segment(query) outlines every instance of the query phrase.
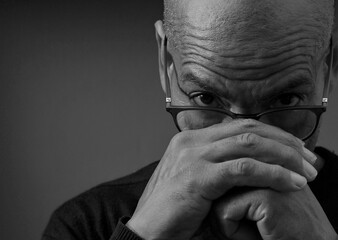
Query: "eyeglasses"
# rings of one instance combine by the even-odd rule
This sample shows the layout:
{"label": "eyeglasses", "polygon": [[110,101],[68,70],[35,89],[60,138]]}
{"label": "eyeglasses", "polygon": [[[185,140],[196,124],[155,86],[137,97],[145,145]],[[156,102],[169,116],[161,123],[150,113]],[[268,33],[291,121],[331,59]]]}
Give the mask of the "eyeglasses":
{"label": "eyeglasses", "polygon": [[226,121],[241,118],[248,118],[257,120],[280,128],[292,134],[300,139],[305,140],[312,136],[312,135],[317,129],[321,116],[326,110],[328,103],[328,97],[333,56],[332,39],[330,40],[329,67],[328,73],[325,79],[321,105],[308,105],[288,107],[282,107],[269,109],[260,113],[254,114],[240,114],[234,113],[229,110],[221,108],[214,108],[198,106],[182,106],[172,105],[171,88],[167,68],[167,38],[165,37],[162,42],[162,53],[164,57],[164,61],[165,71],[163,71],[165,81],[166,103],[166,109],[172,116],[176,126],[179,131],[205,128],[206,127]]}

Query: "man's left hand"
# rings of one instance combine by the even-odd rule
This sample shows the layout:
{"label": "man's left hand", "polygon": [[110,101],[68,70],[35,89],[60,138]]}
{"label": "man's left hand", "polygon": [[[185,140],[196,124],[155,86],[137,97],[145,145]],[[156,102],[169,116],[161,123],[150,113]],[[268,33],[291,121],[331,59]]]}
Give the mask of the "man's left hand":
{"label": "man's left hand", "polygon": [[214,203],[213,210],[213,217],[218,232],[221,239],[246,240],[254,240],[258,239],[269,240],[288,240],[293,239],[298,240],[322,240],[331,240],[337,239],[337,235],[319,203],[307,185],[303,190],[295,192],[288,192],[284,193],[269,189],[260,189],[252,188],[244,190],[242,189],[237,189],[230,195],[228,194]]}

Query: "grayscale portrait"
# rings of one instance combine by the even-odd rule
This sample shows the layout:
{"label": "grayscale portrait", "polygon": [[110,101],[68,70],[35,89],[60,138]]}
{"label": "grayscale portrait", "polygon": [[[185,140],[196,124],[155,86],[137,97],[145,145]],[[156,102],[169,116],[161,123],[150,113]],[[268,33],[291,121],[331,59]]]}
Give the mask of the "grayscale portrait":
{"label": "grayscale portrait", "polygon": [[140,239],[211,240],[338,240],[338,155],[338,95],[336,87],[338,79],[338,43],[337,0],[181,0],[113,1],[103,0],[19,1],[1,0],[0,5],[0,89],[1,93],[0,112],[2,206],[0,239],[83,240],[136,240]]}

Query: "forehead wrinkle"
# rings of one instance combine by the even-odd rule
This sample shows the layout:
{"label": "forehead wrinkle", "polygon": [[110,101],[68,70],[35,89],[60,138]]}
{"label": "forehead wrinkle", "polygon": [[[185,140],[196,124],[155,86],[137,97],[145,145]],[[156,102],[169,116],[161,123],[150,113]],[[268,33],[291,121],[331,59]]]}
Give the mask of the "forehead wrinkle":
{"label": "forehead wrinkle", "polygon": [[212,63],[217,67],[227,69],[245,70],[249,68],[254,69],[263,69],[267,67],[266,62],[269,62],[270,66],[278,65],[282,62],[285,62],[295,57],[300,56],[306,57],[315,62],[316,51],[313,51],[314,45],[312,39],[302,38],[295,42],[289,42],[285,45],[274,46],[269,48],[259,49],[255,51],[244,51],[242,46],[232,48],[226,47],[222,49],[213,47],[216,43],[205,42],[192,36],[187,36],[184,46],[179,53],[183,59],[191,59],[203,62],[204,60],[208,64]]}
{"label": "forehead wrinkle", "polygon": [[[307,49],[307,47],[295,47],[289,50],[281,52],[279,51],[275,53],[271,52],[272,55],[262,56],[256,56],[252,53],[236,55],[235,54],[231,55],[219,53],[197,45],[193,44],[186,44],[187,48],[180,53],[183,58],[183,63],[190,60],[207,60],[213,63],[217,67],[225,69],[239,70],[256,69],[260,70],[268,67],[272,67],[276,65],[281,65],[282,62],[285,62],[294,58],[301,56],[308,58],[312,61],[315,59],[313,54],[309,53],[303,53],[302,49]],[[270,64],[266,64],[267,61]]]}
{"label": "forehead wrinkle", "polygon": [[[315,62],[316,56],[315,45],[313,39],[301,38],[294,42],[290,41],[283,45],[276,45],[276,43],[271,43],[259,51],[242,51],[244,45],[234,46],[227,46],[219,52],[213,47],[213,43],[206,42],[198,39],[193,36],[188,36],[189,41],[185,41],[184,48],[177,52],[180,56],[182,65],[196,64],[206,69],[215,74],[221,75],[226,78],[236,80],[247,79],[258,80],[263,78],[267,78],[294,65],[304,65],[303,68],[306,68],[306,65],[313,67]],[[308,69],[309,73],[312,74],[312,70]]]}
{"label": "forehead wrinkle", "polygon": [[[236,82],[239,84],[242,82],[260,82],[264,81],[273,82],[278,82],[285,78],[292,78],[296,77],[304,79],[309,79],[309,81],[316,82],[316,71],[312,71],[307,61],[302,61],[297,64],[293,64],[289,65],[277,72],[273,72],[264,78],[230,78],[221,72],[214,70],[209,68],[204,65],[200,64],[200,62],[190,62],[182,65],[180,76],[180,79],[194,79],[185,77],[188,76],[193,76],[198,79],[202,79],[207,82],[210,82],[210,79],[213,79],[219,82],[225,82],[229,81],[232,82]],[[187,75],[187,73],[190,74],[192,75]]]}
{"label": "forehead wrinkle", "polygon": [[223,63],[220,67],[215,64],[206,64],[206,61],[211,61],[203,57],[195,56],[191,57],[192,53],[189,58],[182,59],[182,67],[197,66],[215,75],[221,76],[222,78],[232,80],[237,80],[241,81],[246,80],[256,81],[274,77],[276,75],[280,75],[285,72],[289,72],[295,69],[306,71],[313,77],[313,71],[310,67],[309,61],[302,59],[304,58],[299,59],[300,55],[297,56],[298,59],[292,59],[287,62],[282,62],[278,64],[261,67],[241,68],[243,67],[225,67]]}
{"label": "forehead wrinkle", "polygon": [[[216,57],[210,57],[206,56],[194,51],[189,50],[181,54],[185,57],[182,63],[183,65],[192,64],[198,64],[214,71],[226,72],[233,71],[240,71],[244,74],[241,75],[250,75],[250,73],[256,74],[260,72],[260,76],[272,74],[274,72],[285,69],[291,65],[300,64],[308,64],[312,62],[312,55],[306,54],[297,54],[278,60],[274,59],[267,63],[269,59],[264,62],[263,63],[262,58],[258,59],[251,59],[247,61],[243,60],[240,64],[238,60],[234,63],[234,61],[230,61],[226,62],[223,56],[221,61],[216,59]],[[233,60],[233,58],[230,59]]]}
{"label": "forehead wrinkle", "polygon": [[208,83],[212,80],[216,80],[219,84],[223,84],[223,89],[231,82],[236,82],[237,85],[247,82],[260,82],[264,81],[269,82],[276,82],[280,81],[284,79],[292,78],[292,76],[297,75],[304,79],[311,79],[316,80],[316,73],[315,68],[310,67],[309,61],[305,61],[301,59],[301,61],[298,61],[297,64],[290,64],[286,65],[283,69],[279,69],[279,71],[270,73],[269,75],[265,75],[264,78],[258,78],[256,73],[254,75],[255,77],[239,77],[239,75],[235,74],[235,77],[230,78],[228,74],[218,70],[214,68],[210,68],[204,64],[201,64],[201,61],[186,62],[181,65],[183,70],[182,73],[187,72],[192,72],[198,76],[203,76],[202,79],[209,79]]}

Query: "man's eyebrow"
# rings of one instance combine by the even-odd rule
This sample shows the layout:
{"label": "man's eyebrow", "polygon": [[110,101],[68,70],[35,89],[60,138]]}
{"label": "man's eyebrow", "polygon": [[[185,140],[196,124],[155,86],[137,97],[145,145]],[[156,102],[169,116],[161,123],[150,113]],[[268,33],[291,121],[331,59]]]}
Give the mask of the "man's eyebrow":
{"label": "man's eyebrow", "polygon": [[191,83],[199,87],[205,91],[208,92],[213,93],[221,97],[228,96],[229,90],[224,88],[225,89],[219,89],[215,87],[213,87],[211,82],[210,79],[206,78],[200,77],[191,72],[187,73],[182,74],[180,78],[183,84],[187,83]]}
{"label": "man's eyebrow", "polygon": [[286,81],[280,82],[271,87],[261,99],[259,99],[263,101],[267,99],[271,99],[271,98],[279,95],[285,93],[287,93],[293,90],[306,87],[306,89],[303,89],[304,92],[311,93],[315,90],[315,84],[313,80],[303,75],[296,75],[294,76],[290,76],[290,78]]}

